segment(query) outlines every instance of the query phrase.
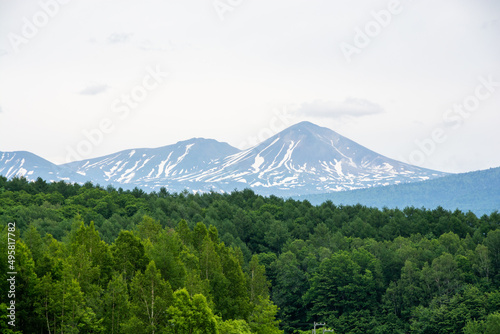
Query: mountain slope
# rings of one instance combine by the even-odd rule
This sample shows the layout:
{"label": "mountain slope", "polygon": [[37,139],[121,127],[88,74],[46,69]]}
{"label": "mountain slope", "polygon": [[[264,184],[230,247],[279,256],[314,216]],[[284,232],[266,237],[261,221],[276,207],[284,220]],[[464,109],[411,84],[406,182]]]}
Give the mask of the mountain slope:
{"label": "mountain slope", "polygon": [[329,129],[306,122],[301,122],[286,129],[252,148],[241,151],[227,144],[210,139],[195,138],[159,148],[151,149],[147,148],[126,150],[102,157],[84,160],[56,166],[45,160],[34,161],[34,155],[30,157],[32,163],[26,164],[34,168],[22,167],[20,159],[17,165],[4,171],[8,178],[15,174],[15,170],[35,178],[39,176],[49,180],[63,180],[82,183],[90,181],[104,186],[110,184],[116,187],[129,188],[137,187],[150,191],[165,187],[169,192],[192,191],[220,191],[229,192],[235,189],[251,188],[259,193],[267,195],[271,194],[287,196],[367,188],[402,183],[415,182],[440,177],[447,174],[406,164],[380,155]]}
{"label": "mountain slope", "polygon": [[[62,165],[92,179],[101,184],[124,185],[130,185],[153,189],[169,185],[169,183],[184,179],[218,165],[223,158],[234,153],[239,150],[226,143],[222,143],[211,139],[194,138],[189,140],[179,142],[175,144],[153,149],[147,148],[126,150],[102,157],[74,162]],[[175,189],[181,192],[183,189]]]}
{"label": "mountain slope", "polygon": [[82,183],[86,182],[86,178],[84,178],[71,169],[67,168],[63,166],[59,166],[32,153],[24,151],[17,151],[15,152],[0,152],[0,174],[8,178],[18,177],[22,176],[31,181],[35,180],[39,177],[50,182],[54,181],[56,182],[62,180],[70,182],[78,182]]}
{"label": "mountain slope", "polygon": [[485,170],[451,175],[437,179],[414,183],[383,187],[325,194],[298,196],[297,199],[307,199],[313,204],[320,204],[327,200],[331,200],[335,204],[351,205],[359,203],[366,206],[382,208],[386,207],[393,208],[397,207],[402,208],[409,206],[422,207],[432,209],[440,206],[449,210],[459,209],[463,211],[471,211],[478,215],[487,214],[500,209],[500,167]]}
{"label": "mountain slope", "polygon": [[217,184],[226,183],[235,185],[242,184],[268,194],[267,189],[284,194],[295,193],[314,193],[346,190],[418,181],[444,176],[444,173],[417,167],[393,160],[378,154],[329,129],[306,122],[301,122],[285,130],[254,147],[227,157],[219,168],[196,175],[191,179]]}

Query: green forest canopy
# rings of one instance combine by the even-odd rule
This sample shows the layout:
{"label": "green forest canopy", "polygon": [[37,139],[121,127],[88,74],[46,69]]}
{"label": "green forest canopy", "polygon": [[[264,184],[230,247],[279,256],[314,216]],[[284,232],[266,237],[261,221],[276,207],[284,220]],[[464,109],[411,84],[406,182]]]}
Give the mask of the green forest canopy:
{"label": "green forest canopy", "polygon": [[[40,179],[31,183],[22,178],[7,179],[0,176],[0,218],[3,240],[7,240],[7,223],[17,222],[16,262],[16,328],[7,326],[7,295],[2,293],[0,311],[2,333],[190,333],[297,333],[310,330],[314,321],[323,322],[337,333],[500,333],[500,215],[496,212],[478,217],[469,212],[409,208],[380,210],[359,205],[338,206],[328,201],[314,207],[307,201],[258,196],[248,189],[227,194],[210,193],[200,194],[170,194],[164,189],[149,194],[137,189],[126,191],[85,184],[47,183]],[[7,291],[7,242],[1,243],[1,290]]]}

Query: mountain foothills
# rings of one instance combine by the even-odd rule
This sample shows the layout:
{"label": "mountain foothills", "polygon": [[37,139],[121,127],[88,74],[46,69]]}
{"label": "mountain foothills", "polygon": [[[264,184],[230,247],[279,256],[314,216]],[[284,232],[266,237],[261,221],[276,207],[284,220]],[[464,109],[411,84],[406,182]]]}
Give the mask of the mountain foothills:
{"label": "mountain foothills", "polygon": [[132,149],[97,158],[73,162],[58,166],[27,152],[0,153],[0,174],[9,178],[13,176],[23,176],[33,181],[40,177],[49,182],[63,180],[82,184],[89,180],[95,184],[108,185],[130,189],[137,187],[147,191],[158,190],[164,186],[169,192],[180,192],[185,189],[195,192],[219,191],[228,192],[238,189],[250,188],[259,193],[291,196],[366,188],[427,180],[447,175],[445,173],[421,168],[393,160],[376,153],[348,139],[329,129],[318,126],[308,122],[301,122],[284,130],[252,148],[245,150],[239,150],[227,144],[210,139],[197,138],[154,149]]}
{"label": "mountain foothills", "polygon": [[331,193],[296,196],[295,199],[308,199],[313,205],[318,205],[328,200],[338,204],[351,205],[359,204],[381,208],[385,207],[392,208],[416,207],[435,208],[440,206],[449,210],[459,209],[463,211],[471,211],[478,215],[488,214],[500,208],[500,167],[486,170],[450,175],[436,179],[415,183],[411,183],[366,189]]}
{"label": "mountain foothills", "polygon": [[452,333],[479,334],[500,333],[500,213],[500,168],[454,175],[416,167],[384,157],[328,129],[303,121],[244,151],[214,140],[197,138],[154,149],[132,149],[97,158],[56,165],[29,152],[0,152],[0,291],[9,291],[0,295],[0,332],[7,334],[31,333],[194,334],[309,334],[315,322],[324,323],[328,332],[353,334],[412,333]]}
{"label": "mountain foothills", "polygon": [[126,190],[60,181],[49,183],[40,178],[35,181],[0,176],[0,291],[0,312],[0,332],[7,334],[25,333],[232,334],[255,334],[310,333],[314,322],[325,323],[325,328],[334,333],[448,333],[481,334],[500,333],[500,214],[495,212],[479,217],[470,212],[409,208],[381,210],[360,205],[339,206],[327,201],[314,207],[310,202],[256,194],[250,189],[228,193],[170,193],[164,188],[149,193],[140,189]]}

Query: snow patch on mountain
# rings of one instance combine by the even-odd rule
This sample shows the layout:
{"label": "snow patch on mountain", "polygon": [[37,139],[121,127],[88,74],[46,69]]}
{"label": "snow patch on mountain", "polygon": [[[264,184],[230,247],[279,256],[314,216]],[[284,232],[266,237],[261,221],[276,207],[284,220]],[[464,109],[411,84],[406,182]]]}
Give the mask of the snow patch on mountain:
{"label": "snow patch on mountain", "polygon": [[138,187],[147,190],[158,190],[163,187],[172,192],[179,192],[185,189],[193,192],[216,191],[221,193],[248,187],[264,194],[292,195],[330,192],[412,182],[418,182],[443,176],[445,173],[412,166],[380,155],[327,128],[320,127],[308,122],[302,122],[284,130],[276,135],[253,147],[245,150],[239,150],[227,144],[210,139],[196,138],[163,147],[126,150],[102,157],[74,162],[57,166],[28,152],[1,152],[0,165],[0,174],[10,177],[21,175],[34,179],[40,176],[49,181],[67,180],[71,182],[83,183],[89,181],[103,185],[110,184],[117,187],[131,188]]}

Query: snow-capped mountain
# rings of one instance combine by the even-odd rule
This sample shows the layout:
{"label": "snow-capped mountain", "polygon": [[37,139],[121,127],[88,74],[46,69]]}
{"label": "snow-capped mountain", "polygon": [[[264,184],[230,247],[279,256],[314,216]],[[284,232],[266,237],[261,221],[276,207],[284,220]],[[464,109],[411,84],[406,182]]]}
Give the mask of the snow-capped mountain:
{"label": "snow-capped mountain", "polygon": [[39,177],[50,182],[54,182],[62,181],[83,183],[87,180],[80,176],[72,170],[64,167],[56,165],[36,155],[26,151],[18,151],[16,152],[0,152],[0,174],[8,178],[24,176],[27,179],[33,181]]}
{"label": "snow-capped mountain", "polygon": [[250,187],[265,193],[314,193],[347,190],[426,180],[446,175],[443,173],[421,168],[393,160],[378,154],[348,139],[329,129],[306,122],[301,122],[268,139],[255,147],[237,153],[227,157],[213,169],[199,173],[191,178],[183,178],[187,181],[202,181],[214,185],[227,184],[230,190],[234,188]]}
{"label": "snow-capped mountain", "polygon": [[446,175],[446,173],[421,168],[396,161],[378,154],[329,129],[306,122],[302,122],[288,128],[254,147],[241,151],[227,144],[210,139],[196,138],[171,145],[153,149],[131,149],[102,157],[74,162],[58,166],[40,158],[22,162],[22,154],[30,154],[26,152],[3,153],[9,158],[12,154],[19,155],[16,167],[1,169],[4,158],[0,161],[0,174],[11,177],[19,173],[32,180],[39,176],[49,180],[67,180],[73,182],[91,181],[103,185],[111,184],[116,187],[131,188],[137,187],[149,190],[159,190],[162,186],[171,192],[177,192],[187,189],[191,191],[231,191],[235,189],[252,188],[257,192],[265,194],[294,195],[330,192],[428,180]]}
{"label": "snow-capped mountain", "polygon": [[[61,166],[74,170],[80,175],[84,175],[100,184],[110,184],[118,186],[129,185],[152,189],[158,189],[178,180],[189,178],[215,166],[224,158],[239,151],[226,143],[222,143],[211,139],[195,138],[186,141],[182,141],[172,145],[151,149],[132,149],[97,158],[69,163]],[[182,191],[184,187],[179,188],[174,190]]]}

